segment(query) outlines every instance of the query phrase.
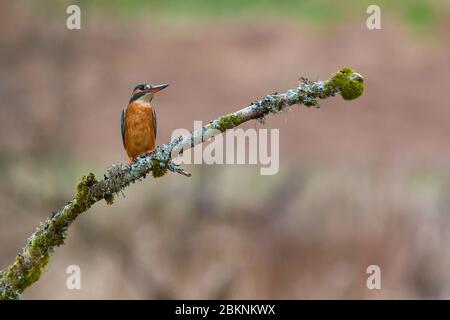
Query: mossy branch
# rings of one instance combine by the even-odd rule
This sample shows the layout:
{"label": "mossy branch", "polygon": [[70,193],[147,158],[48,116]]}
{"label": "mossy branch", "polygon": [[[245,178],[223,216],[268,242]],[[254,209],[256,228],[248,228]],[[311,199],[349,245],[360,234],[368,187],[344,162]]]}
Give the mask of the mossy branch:
{"label": "mossy branch", "polygon": [[102,180],[97,180],[93,173],[83,176],[76,189],[74,198],[45,221],[40,224],[37,229],[30,237],[25,246],[17,256],[14,263],[5,271],[0,271],[0,299],[18,299],[23,291],[34,283],[38,281],[55,248],[63,244],[67,234],[68,227],[80,214],[86,211],[97,202],[104,199],[108,204],[113,204],[115,195],[131,184],[146,177],[150,172],[155,177],[163,176],[168,170],[188,176],[190,175],[171,161],[184,151],[210,139],[214,136],[248,121],[255,119],[261,120],[270,114],[278,113],[293,105],[304,105],[308,107],[318,107],[318,99],[323,99],[334,96],[339,92],[345,100],[351,100],[360,96],[364,89],[363,77],[348,68],[343,68],[327,81],[310,82],[306,80],[299,86],[284,93],[277,93],[271,94],[243,109],[220,117],[210,122],[200,129],[185,136],[178,137],[166,144],[160,145],[150,155],[142,156],[130,165],[116,164],[107,170]]}

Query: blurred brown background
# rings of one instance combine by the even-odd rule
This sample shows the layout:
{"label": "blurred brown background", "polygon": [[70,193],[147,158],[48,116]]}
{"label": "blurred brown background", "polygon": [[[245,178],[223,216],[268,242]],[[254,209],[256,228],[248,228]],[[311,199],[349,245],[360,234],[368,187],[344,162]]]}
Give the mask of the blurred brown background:
{"label": "blurred brown background", "polygon": [[[149,179],[128,188],[112,207],[100,202],[71,226],[65,246],[57,249],[40,281],[24,293],[23,298],[77,299],[212,298],[341,298],[450,298],[450,194],[450,111],[447,92],[450,85],[449,35],[450,7],[448,1],[291,1],[202,1],[0,1],[0,270],[7,267],[38,224],[71,198],[78,178],[91,170],[100,176],[110,164],[128,161],[121,142],[119,118],[134,85],[140,82],[168,82],[172,85],[153,101],[158,113],[158,143],[166,142],[174,128],[193,128],[193,120],[207,120],[238,109],[268,93],[296,86],[298,78],[325,79],[343,66],[350,66],[365,76],[367,90],[362,98],[346,103],[339,97],[323,101],[320,109],[293,108],[292,112],[269,118],[265,125],[249,123],[248,127],[280,128],[280,172],[274,176],[260,176],[258,166],[188,166],[193,178],[170,175],[158,180]],[[82,30],[66,30],[66,6],[75,3],[81,6]],[[74,264],[81,266],[82,290],[66,290],[66,266]],[[379,4],[382,11],[382,30],[367,30],[367,4]],[[381,267],[382,290],[366,289],[366,268],[373,263]]]}

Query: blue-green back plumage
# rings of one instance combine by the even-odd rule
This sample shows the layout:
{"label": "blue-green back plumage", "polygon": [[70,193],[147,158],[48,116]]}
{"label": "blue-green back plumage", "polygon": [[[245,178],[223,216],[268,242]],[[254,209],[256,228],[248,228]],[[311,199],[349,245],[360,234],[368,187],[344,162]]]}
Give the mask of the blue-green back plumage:
{"label": "blue-green back plumage", "polygon": [[121,131],[122,139],[124,147],[125,147],[125,110],[122,111],[121,120]]}

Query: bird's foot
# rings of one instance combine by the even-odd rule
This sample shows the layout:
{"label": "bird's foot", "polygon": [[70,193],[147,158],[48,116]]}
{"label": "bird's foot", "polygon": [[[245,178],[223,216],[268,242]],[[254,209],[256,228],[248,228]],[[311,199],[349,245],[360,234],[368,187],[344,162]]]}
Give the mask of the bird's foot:
{"label": "bird's foot", "polygon": [[150,151],[146,151],[143,155],[145,158],[145,156],[149,156],[153,154],[154,150]]}

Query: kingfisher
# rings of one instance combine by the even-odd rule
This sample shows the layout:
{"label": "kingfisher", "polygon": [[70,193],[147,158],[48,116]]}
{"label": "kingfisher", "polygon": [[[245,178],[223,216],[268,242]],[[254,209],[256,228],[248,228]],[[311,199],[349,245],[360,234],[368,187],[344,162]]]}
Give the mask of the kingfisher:
{"label": "kingfisher", "polygon": [[123,144],[131,163],[139,156],[145,154],[149,153],[154,150],[156,145],[157,121],[155,109],[149,104],[153,101],[154,94],[168,87],[168,84],[153,85],[149,83],[137,85],[134,89],[128,105],[122,112],[121,119],[121,131]]}

